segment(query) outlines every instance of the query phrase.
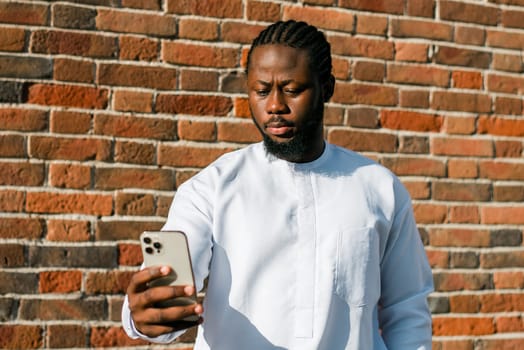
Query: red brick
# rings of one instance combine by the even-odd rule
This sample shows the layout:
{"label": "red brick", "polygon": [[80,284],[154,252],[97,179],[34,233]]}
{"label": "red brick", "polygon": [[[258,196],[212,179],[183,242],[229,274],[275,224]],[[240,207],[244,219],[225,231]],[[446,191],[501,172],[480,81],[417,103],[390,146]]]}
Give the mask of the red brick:
{"label": "red brick", "polygon": [[248,100],[246,98],[236,97],[233,102],[234,106],[234,114],[236,117],[245,118],[250,118],[251,116],[251,112],[250,112]]}
{"label": "red brick", "polygon": [[270,22],[275,22],[279,20],[281,11],[280,4],[276,3],[257,1],[249,1],[247,4],[247,20]]}
{"label": "red brick", "polygon": [[53,77],[55,80],[77,82],[91,83],[94,82],[94,66],[93,62],[77,60],[61,58],[55,58],[53,66],[54,68],[53,72]]}
{"label": "red brick", "polygon": [[39,163],[19,162],[0,162],[0,166],[2,170],[0,173],[0,185],[21,186],[39,186],[43,185],[45,174],[44,164]]}
{"label": "red brick", "polygon": [[88,138],[63,138],[47,136],[31,136],[29,140],[30,157],[41,159],[53,159],[76,160],[106,160],[110,159],[111,154],[111,142],[107,140]]}
{"label": "red brick", "polygon": [[431,267],[434,268],[447,268],[448,266],[449,257],[449,253],[445,251],[435,250],[426,250],[428,261]]}
{"label": "red brick", "polygon": [[355,83],[338,83],[336,86],[332,101],[337,103],[352,104],[366,104],[388,106],[396,105],[398,100],[398,90],[395,88],[386,86]]}
{"label": "red brick", "polygon": [[434,280],[435,278],[435,287],[436,291],[449,291],[472,290],[483,290],[489,288],[491,284],[491,275],[488,273],[452,272],[448,272],[444,273],[435,273]]}
{"label": "red brick", "polygon": [[158,118],[146,118],[136,117],[132,115],[119,115],[99,114],[94,117],[94,132],[97,134],[121,137],[148,138],[155,139],[169,140],[174,138],[175,134],[175,121],[170,119]]}
{"label": "red brick", "polygon": [[356,107],[352,108],[347,108],[347,124],[351,126],[351,127],[362,128],[377,129],[379,126],[379,115],[377,110],[372,108],[363,108]]}
{"label": "red brick", "polygon": [[524,164],[520,163],[501,161],[495,160],[493,161],[482,161],[480,164],[480,177],[495,180],[517,180],[521,181],[524,180]]}
{"label": "red brick", "polygon": [[104,89],[83,86],[61,85],[35,84],[29,87],[28,102],[43,105],[53,105],[73,107],[98,109],[102,109],[106,108],[108,100],[108,91]]}
{"label": "red brick", "polygon": [[498,350],[502,349],[507,350],[519,350],[524,348],[524,339],[520,338],[514,338],[516,339],[510,338],[507,339],[503,338],[497,338],[493,339],[478,339],[476,343],[479,347],[479,349],[486,350]]}
{"label": "red brick", "polygon": [[490,92],[499,92],[515,94],[520,95],[524,94],[524,77],[509,76],[505,76],[494,74],[488,74],[488,78],[487,87]]}
{"label": "red brick", "polygon": [[450,312],[455,313],[477,313],[480,308],[480,301],[477,295],[451,295],[449,298],[450,308]]}
{"label": "red brick", "polygon": [[407,0],[407,14],[411,16],[426,17],[430,18],[435,16],[434,12],[435,8],[435,0]]}
{"label": "red brick", "polygon": [[388,18],[383,16],[370,15],[362,14],[357,14],[356,27],[356,32],[362,34],[385,36],[387,31],[388,25]]}
{"label": "red brick", "polygon": [[252,122],[218,122],[217,125],[217,140],[220,141],[233,142],[246,143],[250,143],[257,142],[262,140],[262,138],[259,131],[256,127]]}
{"label": "red brick", "polygon": [[115,57],[118,50],[116,38],[104,35],[88,33],[82,33],[67,31],[59,31],[37,30],[31,34],[31,52],[53,54],[65,54],[81,56],[86,56],[96,58],[108,58]]}
{"label": "red brick", "polygon": [[33,320],[37,319],[43,321],[66,320],[82,320],[82,321],[102,319],[104,313],[105,301],[100,299],[68,299],[25,299],[21,300],[19,313],[22,320]]}
{"label": "red brick", "polygon": [[22,3],[10,2],[2,2],[0,5],[0,22],[7,23],[37,25],[44,25],[48,24],[49,10],[49,6],[41,4]]}
{"label": "red brick", "polygon": [[444,87],[449,86],[449,72],[444,69],[421,66],[409,65],[389,64],[387,70],[387,80],[393,82],[411,84],[437,86]]}
{"label": "red brick", "polygon": [[474,343],[471,339],[462,340],[444,339],[446,340],[437,341],[433,340],[433,349],[436,350],[474,350]]}
{"label": "red brick", "polygon": [[493,156],[493,145],[491,140],[474,139],[450,138],[435,137],[431,141],[432,154],[441,155],[471,156],[480,156],[489,157]]}
{"label": "red brick", "polygon": [[140,9],[157,10],[161,10],[162,6],[161,5],[161,0],[122,0],[122,6],[125,7],[135,8]]}
{"label": "red brick", "polygon": [[478,132],[482,134],[487,134],[509,136],[518,136],[516,137],[524,136],[524,119],[512,119],[500,117],[492,116],[480,116],[478,124]]}
{"label": "red brick", "polygon": [[383,39],[371,39],[359,37],[336,35],[332,35],[327,37],[331,45],[332,54],[354,57],[355,56],[371,58],[388,59],[394,59],[394,45],[393,43]]}
{"label": "red brick", "polygon": [[134,33],[172,37],[176,35],[176,18],[171,16],[153,14],[142,12],[127,12],[110,9],[97,9],[96,26],[98,30],[109,31],[130,33]]}
{"label": "red brick", "polygon": [[333,129],[328,132],[328,141],[343,147],[356,151],[367,151],[391,153],[395,152],[397,148],[397,137],[393,134],[365,132],[341,129]]}
{"label": "red brick", "polygon": [[134,271],[105,271],[103,272],[89,272],[86,277],[85,290],[87,294],[118,294],[116,293],[124,294]]}
{"label": "red brick", "polygon": [[425,44],[412,43],[408,42],[395,42],[395,60],[400,61],[424,62],[428,62],[428,53],[429,45]]}
{"label": "red brick", "polygon": [[39,293],[66,293],[79,292],[81,288],[82,284],[82,272],[77,270],[75,271],[70,270],[66,271],[44,271],[39,274]]}
{"label": "red brick", "polygon": [[416,181],[412,181],[404,180],[403,183],[410,194],[411,198],[416,199],[428,199],[430,194],[430,188],[428,183],[426,182]]}
{"label": "red brick", "polygon": [[451,159],[448,162],[448,178],[477,178],[479,174],[478,165],[475,160]]}
{"label": "red brick", "polygon": [[22,28],[0,27],[0,50],[5,51],[10,51],[19,52],[24,50],[25,44],[25,30]]}
{"label": "red brick", "polygon": [[97,12],[95,9],[84,7],[74,6],[59,4],[54,4],[52,8],[52,23],[54,27],[70,28],[75,29],[95,29],[95,19]]}
{"label": "red brick", "polygon": [[483,85],[483,78],[481,72],[461,71],[453,71],[452,74],[453,87],[459,88],[470,89],[482,89]]}
{"label": "red brick", "polygon": [[344,80],[348,80],[350,76],[351,67],[350,65],[350,61],[346,59],[336,57],[332,57],[332,73],[336,79]]}
{"label": "red brick", "polygon": [[172,190],[174,186],[174,178],[172,170],[168,169],[155,169],[133,168],[105,168],[95,168],[95,188],[104,190],[113,189],[138,188],[164,190]]}
{"label": "red brick", "polygon": [[28,325],[16,325],[2,324],[0,327],[0,348],[7,349],[37,349],[43,347],[43,331],[40,326]]}
{"label": "red brick", "polygon": [[122,327],[118,327],[94,327],[91,329],[89,341],[91,346],[96,348],[115,347],[126,347],[135,346],[145,345],[149,344],[146,341],[138,339],[132,339],[127,336],[124,331]]}
{"label": "red brick", "polygon": [[0,218],[0,237],[5,238],[32,239],[37,239],[41,238],[44,231],[43,223],[42,220],[33,218]]}
{"label": "red brick", "polygon": [[128,36],[121,36],[119,39],[120,48],[119,53],[120,60],[150,61],[157,61],[159,53],[159,41],[149,38],[138,37]]}
{"label": "red brick", "polygon": [[491,53],[487,52],[453,47],[440,46],[436,54],[435,59],[437,63],[448,65],[454,65],[470,67],[483,68],[489,68],[491,61]]}
{"label": "red brick", "polygon": [[442,130],[449,134],[457,134],[468,135],[472,134],[476,132],[476,127],[477,118],[473,117],[464,116],[446,116],[444,120],[443,126]]}
{"label": "red brick", "polygon": [[12,108],[0,108],[0,129],[6,130],[27,131],[44,131],[47,127],[47,112],[43,110],[39,110]]}
{"label": "red brick", "polygon": [[113,206],[111,195],[66,193],[38,192],[28,192],[26,195],[26,211],[32,213],[71,213],[91,215],[111,215]]}
{"label": "red brick", "polygon": [[192,167],[203,168],[222,155],[232,150],[228,148],[204,147],[197,147],[178,145],[173,146],[167,145],[160,145],[159,150],[158,163],[161,165],[185,167]]}
{"label": "red brick", "polygon": [[54,133],[84,134],[88,133],[91,127],[92,116],[87,113],[66,111],[56,110],[51,111],[50,126],[50,131]]}
{"label": "red brick", "polygon": [[0,212],[21,212],[23,209],[25,196],[23,192],[15,190],[0,190]]}
{"label": "red brick", "polygon": [[424,108],[429,108],[429,91],[417,90],[401,90],[399,99],[401,107]]}
{"label": "red brick", "polygon": [[465,26],[457,26],[455,29],[455,42],[462,44],[466,44],[479,46],[483,46],[485,42],[486,36],[486,31],[482,28],[473,27]]}
{"label": "red brick", "polygon": [[[87,329],[82,325],[60,324],[52,324],[47,326],[46,337],[49,348],[79,348],[86,347]],[[67,336],[63,335],[67,334]]]}
{"label": "red brick", "polygon": [[448,219],[450,223],[466,223],[477,224],[480,222],[480,218],[477,206],[471,206],[466,205],[462,206],[450,206],[449,211]]}
{"label": "red brick", "polygon": [[430,204],[422,203],[415,203],[413,206],[414,213],[416,221],[421,224],[428,223],[426,224],[433,223],[442,223],[446,221],[447,213],[447,207],[443,205]]}
{"label": "red brick", "polygon": [[5,134],[7,135],[0,135],[0,157],[5,157],[22,158],[26,157],[25,140],[24,136],[15,134],[16,135]]}
{"label": "red brick", "polygon": [[374,81],[379,82],[383,81],[385,74],[385,65],[382,63],[367,61],[356,61],[353,65],[353,78],[358,80],[369,81]]}
{"label": "red brick", "polygon": [[394,110],[382,110],[380,116],[380,120],[382,127],[391,129],[402,130],[422,131],[429,132],[439,132],[442,125],[442,117],[434,114],[428,114],[408,111]]}
{"label": "red brick", "polygon": [[208,17],[231,18],[242,18],[242,0],[222,0],[224,1],[206,0],[195,1],[189,0],[167,0],[167,4],[166,7],[168,12],[178,14],[190,14],[200,16]]}
{"label": "red brick", "polygon": [[400,0],[339,0],[339,6],[352,9],[369,11],[374,12],[382,12],[394,14],[402,14],[404,10],[404,2]]}
{"label": "red brick", "polygon": [[143,143],[128,141],[115,141],[114,157],[116,162],[130,163],[135,164],[151,164],[151,165],[156,163],[156,149],[155,145],[147,143]]}
{"label": "red brick", "polygon": [[496,157],[507,157],[520,158],[522,154],[523,149],[523,145],[522,141],[495,141],[495,153]]}
{"label": "red brick", "polygon": [[223,68],[233,68],[237,66],[239,61],[238,50],[234,48],[193,44],[189,44],[180,42],[162,42],[162,59],[169,63],[206,67]]}
{"label": "red brick", "polygon": [[422,158],[408,157],[388,157],[382,159],[382,164],[391,170],[396,174],[400,176],[410,175],[415,176],[424,176],[441,177],[445,176],[445,163],[439,160],[429,159],[426,157]]}
{"label": "red brick", "polygon": [[520,332],[524,331],[524,324],[523,320],[521,316],[496,316],[495,319],[497,333],[514,332]]}
{"label": "red brick", "polygon": [[522,50],[524,47],[524,34],[515,32],[500,31],[494,30],[487,30],[486,45],[493,47],[497,47],[511,49],[515,49]]}
{"label": "red brick", "polygon": [[[0,255],[3,259],[0,261],[0,265],[2,268],[21,267],[26,265],[25,257],[26,253],[23,245],[19,244],[2,244],[0,247]],[[0,220],[0,231],[2,228],[3,223]],[[4,238],[9,238],[11,237],[5,236],[1,236]]]}
{"label": "red brick", "polygon": [[152,231],[161,229],[163,225],[163,222],[155,221],[139,221],[135,220],[131,221],[120,220],[116,221],[96,221],[95,238],[96,241],[109,241],[113,242],[119,240],[133,240],[137,241],[142,232],[148,230]]}
{"label": "red brick", "polygon": [[523,311],[524,309],[524,294],[506,293],[499,293],[497,294],[484,294],[480,296],[481,306],[480,311],[484,313],[502,312]]}
{"label": "red brick", "polygon": [[48,220],[47,225],[47,234],[46,239],[50,241],[84,242],[90,240],[90,224],[88,221],[68,220],[52,219],[54,220]]}
{"label": "red brick", "polygon": [[440,2],[440,18],[445,20],[461,22],[465,22],[489,25],[495,25],[497,24],[499,12],[497,7],[491,6],[485,6],[455,1],[449,1],[445,0]]}
{"label": "red brick", "polygon": [[517,55],[513,55],[505,54],[494,53],[493,58],[492,67],[497,70],[499,70],[519,73],[524,71],[524,62],[521,56]]}
{"label": "red brick", "polygon": [[354,15],[346,11],[342,11],[334,9],[326,8],[295,6],[284,6],[282,18],[283,20],[287,20],[291,19],[304,21],[319,28],[324,29],[345,32],[353,32],[355,21]]}
{"label": "red brick", "polygon": [[176,86],[177,70],[175,69],[147,66],[125,65],[115,64],[101,64],[98,66],[97,79],[98,84],[107,85],[127,86],[152,88],[168,90],[172,89]]}
{"label": "red brick", "polygon": [[[163,217],[167,217],[173,198],[173,196],[158,196],[156,204],[156,215]],[[184,182],[199,172],[192,170],[180,170],[176,172],[175,176],[176,182],[176,189]]]}
{"label": "red brick", "polygon": [[156,107],[156,111],[161,113],[178,114],[202,115],[219,116],[224,116],[228,114],[233,106],[230,98],[222,96],[194,95],[181,95],[161,94],[157,96]]}
{"label": "red brick", "polygon": [[489,95],[483,95],[466,93],[462,93],[443,91],[435,91],[433,94],[432,108],[439,110],[457,111],[474,112],[486,113],[491,111],[491,99]]}
{"label": "red brick", "polygon": [[153,93],[149,92],[141,92],[126,90],[118,90],[113,92],[114,109],[116,110],[129,112],[141,112],[148,113],[152,112],[152,107]]}
{"label": "red brick", "polygon": [[183,140],[204,141],[212,141],[216,140],[217,132],[217,128],[215,122],[204,121],[180,120],[178,123],[178,134],[179,138]]}
{"label": "red brick", "polygon": [[115,208],[115,212],[119,215],[142,216],[154,216],[155,207],[155,201],[154,196],[150,194],[128,193],[118,192],[116,195]]}
{"label": "red brick", "polygon": [[465,229],[453,228],[435,228],[429,230],[429,240],[431,246],[446,247],[490,247],[490,232],[486,230]]}
{"label": "red brick", "polygon": [[118,253],[119,265],[130,266],[140,266],[143,261],[142,251],[139,244],[124,243],[120,243],[118,246]]}
{"label": "red brick", "polygon": [[495,271],[493,274],[493,278],[494,284],[496,289],[524,289],[524,273],[521,271]]}
{"label": "red brick", "polygon": [[[524,253],[521,251],[514,251],[490,252],[482,252],[480,256],[480,267],[488,269],[499,268],[509,268],[520,267],[524,266]],[[507,213],[510,215],[513,213]]]}
{"label": "red brick", "polygon": [[189,39],[210,41],[214,41],[218,39],[219,33],[219,26],[217,21],[208,19],[185,18],[181,18],[179,22],[179,38]]}
{"label": "red brick", "polygon": [[524,16],[524,11],[513,10],[509,10],[503,9],[502,11],[501,22],[504,27],[523,28],[524,28],[524,22],[523,24],[522,19]]}
{"label": "red brick", "polygon": [[180,72],[180,88],[184,90],[203,91],[217,91],[219,86],[219,74],[216,72],[204,71],[185,69]]}
{"label": "red brick", "polygon": [[453,34],[453,27],[450,25],[442,23],[428,21],[405,19],[392,19],[390,25],[392,37],[421,38],[438,40],[451,41]]}
{"label": "red brick", "polygon": [[516,185],[494,184],[494,191],[493,196],[494,201],[507,201],[524,202],[524,187],[520,185]]}
{"label": "red brick", "polygon": [[255,37],[265,28],[265,26],[234,22],[226,21],[220,24],[220,37],[223,42],[230,42],[237,43],[250,44]]}
{"label": "red brick", "polygon": [[520,206],[520,207],[511,205],[511,206],[506,205],[504,206],[485,206],[481,207],[481,223],[484,224],[520,225],[524,225],[524,207]]}
{"label": "red brick", "polygon": [[521,98],[512,98],[508,97],[496,96],[495,99],[495,114],[517,115],[521,115],[523,111],[523,106]]}
{"label": "red brick", "polygon": [[71,164],[51,163],[49,166],[49,182],[51,186],[62,188],[87,189],[91,184],[91,167],[77,164]]}

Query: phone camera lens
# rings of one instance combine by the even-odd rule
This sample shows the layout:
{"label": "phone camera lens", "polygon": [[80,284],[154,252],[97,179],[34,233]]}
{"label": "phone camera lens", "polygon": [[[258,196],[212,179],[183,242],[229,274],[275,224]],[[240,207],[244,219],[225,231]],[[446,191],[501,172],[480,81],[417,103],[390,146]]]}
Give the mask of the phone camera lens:
{"label": "phone camera lens", "polygon": [[144,243],[149,244],[151,243],[151,238],[147,237],[146,237],[143,239]]}
{"label": "phone camera lens", "polygon": [[145,250],[146,253],[148,254],[152,254],[154,253],[154,249],[150,247],[147,247]]}
{"label": "phone camera lens", "polygon": [[153,244],[154,248],[159,249],[162,247],[161,243],[157,242],[156,242]]}

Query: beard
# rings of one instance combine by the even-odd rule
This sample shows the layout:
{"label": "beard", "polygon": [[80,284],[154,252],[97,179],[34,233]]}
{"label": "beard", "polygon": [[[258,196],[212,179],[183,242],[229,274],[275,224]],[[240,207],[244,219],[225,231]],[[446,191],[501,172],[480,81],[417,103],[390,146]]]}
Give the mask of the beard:
{"label": "beard", "polygon": [[[292,161],[298,161],[308,155],[315,147],[318,140],[319,134],[322,135],[323,111],[323,106],[322,104],[314,110],[311,118],[298,128],[294,136],[288,141],[276,141],[270,138],[264,131],[263,127],[257,123],[254,117],[252,117],[253,121],[263,137],[263,143],[267,153],[281,159]],[[288,122],[277,116],[275,119],[288,123]]]}

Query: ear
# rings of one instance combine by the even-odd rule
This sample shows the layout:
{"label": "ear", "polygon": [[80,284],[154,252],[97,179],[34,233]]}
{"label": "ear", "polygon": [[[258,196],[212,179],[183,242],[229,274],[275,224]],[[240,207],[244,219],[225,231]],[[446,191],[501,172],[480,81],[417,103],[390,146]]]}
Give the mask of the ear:
{"label": "ear", "polygon": [[331,74],[328,79],[324,82],[322,86],[323,100],[324,102],[328,102],[329,100],[332,96],[334,92],[335,82],[335,77]]}

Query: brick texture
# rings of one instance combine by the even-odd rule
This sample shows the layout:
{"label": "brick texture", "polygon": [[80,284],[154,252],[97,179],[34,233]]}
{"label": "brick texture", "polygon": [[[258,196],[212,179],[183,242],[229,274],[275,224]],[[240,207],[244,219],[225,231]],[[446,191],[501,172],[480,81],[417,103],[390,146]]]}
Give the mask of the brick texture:
{"label": "brick texture", "polygon": [[[0,349],[100,348],[147,348],[148,342],[127,339],[120,326],[120,309],[130,276],[143,262],[137,238],[145,230],[161,229],[177,187],[222,154],[261,140],[252,122],[245,90],[245,67],[249,43],[266,23],[284,19],[306,20],[322,29],[331,43],[336,89],[324,112],[326,140],[364,154],[396,173],[411,194],[417,223],[433,271],[436,291],[428,301],[433,314],[434,350],[515,350],[524,348],[524,138],[524,60],[524,0],[463,1],[459,0],[221,0],[122,0],[0,1],[0,285]],[[155,346],[159,349],[191,349],[195,333],[193,329],[176,344]]]}

